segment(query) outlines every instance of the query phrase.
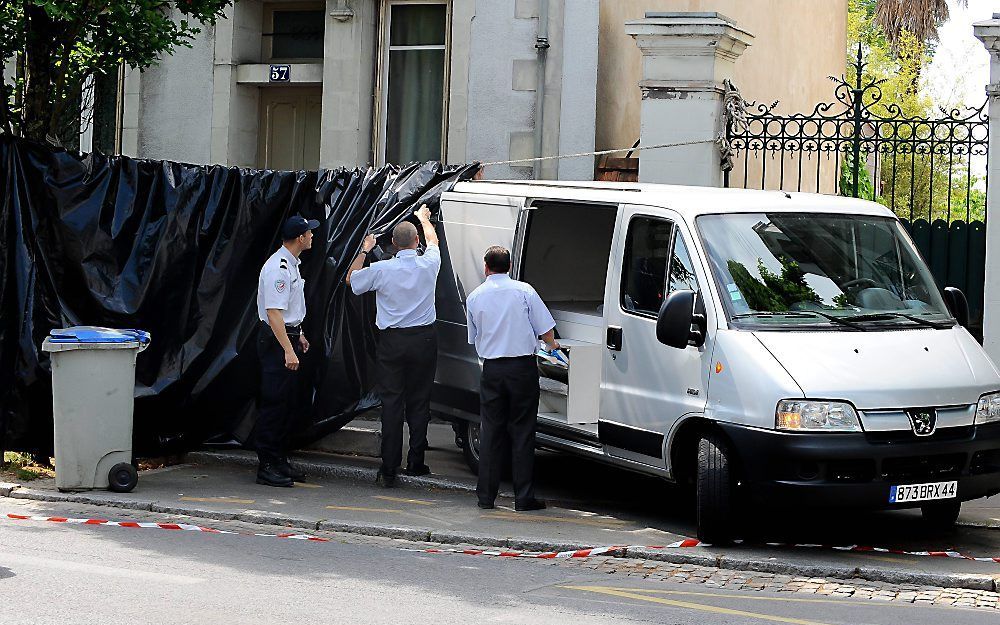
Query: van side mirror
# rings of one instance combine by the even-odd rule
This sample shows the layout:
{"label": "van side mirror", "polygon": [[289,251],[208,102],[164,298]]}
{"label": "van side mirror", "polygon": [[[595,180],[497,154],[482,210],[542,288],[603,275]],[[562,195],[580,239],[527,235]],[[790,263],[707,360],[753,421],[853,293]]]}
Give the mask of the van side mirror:
{"label": "van side mirror", "polygon": [[945,302],[950,312],[962,327],[968,328],[970,313],[967,298],[961,290],[955,287],[946,287],[943,292]]}
{"label": "van side mirror", "polygon": [[699,296],[694,291],[686,290],[680,290],[669,294],[661,307],[657,318],[656,331],[657,338],[662,344],[679,349],[684,349],[690,345],[698,347],[704,345],[707,328],[707,324],[704,306]]}

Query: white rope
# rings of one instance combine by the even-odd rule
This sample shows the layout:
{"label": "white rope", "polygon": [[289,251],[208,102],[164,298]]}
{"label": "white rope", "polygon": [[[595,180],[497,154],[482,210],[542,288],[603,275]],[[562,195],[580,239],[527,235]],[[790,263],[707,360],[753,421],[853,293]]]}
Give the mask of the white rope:
{"label": "white rope", "polygon": [[707,143],[717,143],[717,139],[707,139],[691,141],[650,145],[588,152],[560,155],[539,157],[482,163],[482,167],[498,165],[507,165],[519,163],[528,163],[551,160],[603,155],[624,152],[636,151],[674,147],[679,147]]}

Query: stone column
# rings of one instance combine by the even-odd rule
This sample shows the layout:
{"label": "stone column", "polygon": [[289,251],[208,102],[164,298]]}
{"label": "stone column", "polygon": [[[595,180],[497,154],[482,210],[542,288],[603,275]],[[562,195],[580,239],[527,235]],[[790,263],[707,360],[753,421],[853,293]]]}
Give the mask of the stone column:
{"label": "stone column", "polygon": [[989,135],[986,222],[986,259],[984,297],[984,348],[995,363],[1000,363],[1000,13],[993,13],[993,19],[974,24],[974,35],[981,40],[990,54],[990,82],[986,89],[988,97]]}
{"label": "stone column", "polygon": [[708,142],[683,147],[645,150],[639,154],[640,182],[681,184],[705,186],[723,186],[719,147],[713,142],[724,128],[723,108],[724,80],[733,78],[735,62],[754,39],[752,34],[739,28],[733,20],[716,12],[671,12],[667,13],[647,13],[645,19],[626,22],[626,32],[634,38],[643,55],[641,126],[641,145],[648,145],[704,140]]}

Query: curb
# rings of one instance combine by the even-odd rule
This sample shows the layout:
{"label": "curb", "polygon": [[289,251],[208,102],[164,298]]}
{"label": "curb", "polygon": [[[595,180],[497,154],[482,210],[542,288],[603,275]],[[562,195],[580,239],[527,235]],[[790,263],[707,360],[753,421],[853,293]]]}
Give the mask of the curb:
{"label": "curb", "polygon": [[[274,525],[316,531],[326,531],[452,545],[471,545],[535,551],[567,551],[581,549],[580,545],[551,542],[528,538],[522,539],[453,532],[438,532],[433,529],[327,520],[312,521],[268,513],[246,512],[239,513],[200,509],[192,507],[164,506],[153,501],[121,500],[94,494],[60,493],[21,487],[15,484],[0,483],[0,497],[25,500],[78,503],[222,521],[238,521],[261,525]],[[670,552],[640,547],[630,547],[617,552],[616,557],[658,561],[676,564],[689,564],[724,569],[812,577],[819,577],[891,583],[991,591],[998,591],[998,579],[988,575],[964,574],[940,574],[892,570],[883,568],[822,565],[817,566],[710,553]],[[426,480],[426,478],[408,478],[414,480]]]}
{"label": "curb", "polygon": [[[312,476],[353,479],[363,481],[375,482],[378,470],[373,467],[350,466],[328,461],[322,461],[299,457],[293,457],[294,464]],[[188,452],[184,459],[188,463],[238,466],[256,468],[258,461],[256,455],[251,452],[234,450],[225,452],[205,451]],[[415,486],[445,489],[468,493],[475,493],[476,489],[474,484],[432,475],[416,477],[400,473],[397,477],[397,483]],[[513,497],[513,493],[500,491],[499,497]]]}
{"label": "curb", "polygon": [[326,453],[350,455],[369,458],[379,458],[381,454],[381,430],[348,425],[341,428],[335,432],[310,444],[306,449],[310,451],[317,451]]}

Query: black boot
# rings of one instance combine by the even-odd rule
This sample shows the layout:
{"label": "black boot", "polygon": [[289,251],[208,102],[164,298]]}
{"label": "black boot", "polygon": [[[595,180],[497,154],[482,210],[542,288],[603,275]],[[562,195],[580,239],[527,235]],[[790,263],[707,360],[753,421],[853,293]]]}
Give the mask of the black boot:
{"label": "black boot", "polygon": [[295,482],[306,482],[306,473],[292,466],[287,459],[284,459],[277,464],[279,471],[291,479]]}
{"label": "black boot", "polygon": [[430,468],[425,464],[420,464],[418,465],[408,465],[404,472],[407,476],[424,476],[430,474],[431,472]]}
{"label": "black boot", "polygon": [[256,483],[276,487],[293,487],[293,480],[282,472],[275,464],[261,464],[258,469]]}
{"label": "black boot", "polygon": [[383,472],[385,471],[380,470],[377,475],[376,480],[376,484],[384,488],[391,488],[395,486],[396,482],[396,475],[391,473]]}
{"label": "black boot", "polygon": [[535,498],[531,499],[521,503],[515,502],[515,510],[519,512],[542,510],[546,509],[546,503],[542,500]]}

